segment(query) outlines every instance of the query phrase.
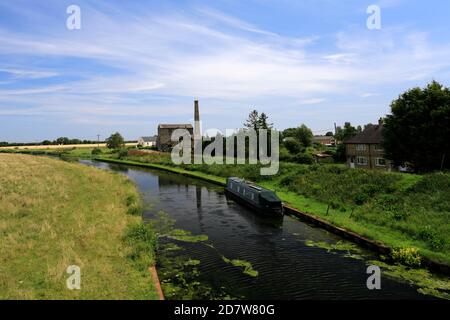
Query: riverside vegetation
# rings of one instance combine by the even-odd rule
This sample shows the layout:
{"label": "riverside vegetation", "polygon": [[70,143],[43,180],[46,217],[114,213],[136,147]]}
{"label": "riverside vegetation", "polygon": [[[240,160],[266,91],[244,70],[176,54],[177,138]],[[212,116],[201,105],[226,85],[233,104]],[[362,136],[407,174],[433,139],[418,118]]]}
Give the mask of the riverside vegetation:
{"label": "riverside vegetation", "polygon": [[[139,194],[132,182],[122,175],[104,171],[78,164],[61,161],[45,157],[36,157],[14,154],[0,154],[0,299],[158,299],[148,268],[155,263],[156,236],[150,227],[142,224],[140,214],[141,202]],[[67,290],[66,279],[70,276],[65,271],[69,265],[78,265],[81,269],[81,290]]]}
{"label": "riverside vegetation", "polygon": [[[241,177],[258,183],[277,192],[282,200],[299,209],[320,217],[334,224],[356,232],[371,239],[380,241],[394,249],[393,258],[402,263],[412,266],[420,266],[420,255],[441,263],[450,265],[450,174],[437,172],[422,175],[368,170],[350,169],[338,164],[316,164],[308,165],[281,161],[279,173],[274,176],[260,176],[260,165],[207,164],[174,166],[169,154],[152,151],[144,151],[133,149],[119,151],[102,148],[100,149],[71,149],[63,151],[62,158],[83,157],[92,157],[116,159],[154,165],[162,168],[166,167],[179,172],[185,170],[200,178],[206,178],[219,183],[224,182],[226,177],[233,176]],[[33,149],[25,152],[32,153]]]}
{"label": "riverside vegetation", "polygon": [[[65,151],[65,157],[97,158],[116,161],[126,164],[136,164],[153,167],[190,175],[218,183],[224,183],[227,176],[239,176],[256,182],[275,191],[284,201],[292,206],[367,237],[384,243],[394,249],[390,257],[380,257],[382,261],[377,261],[392,277],[418,285],[423,292],[448,299],[449,282],[420,268],[422,256],[446,264],[450,263],[449,247],[450,225],[449,219],[450,205],[450,175],[446,173],[433,173],[422,175],[391,173],[379,171],[351,170],[342,165],[329,164],[309,165],[281,162],[279,173],[275,176],[260,176],[260,167],[256,165],[188,165],[174,166],[171,161],[170,154],[133,149],[116,151],[101,148],[94,153],[92,149],[80,151],[75,149]],[[194,279],[198,260],[187,263],[181,259],[180,266],[162,277],[164,291],[174,298],[191,296],[190,288],[179,291],[180,285],[172,283],[171,273],[181,274],[183,270],[192,269]],[[187,234],[174,232],[171,238],[180,236],[189,238]],[[386,259],[397,261],[400,265],[385,264]],[[243,270],[253,274],[253,270],[242,264]],[[161,261],[167,260],[164,254],[157,257]],[[186,277],[181,277],[187,281],[182,281],[181,287],[188,282]],[[207,287],[199,292],[210,292]],[[216,298],[224,296],[220,293],[216,293]],[[224,262],[231,263],[225,256]],[[165,244],[161,244],[164,253]],[[349,257],[358,257],[354,253]],[[195,241],[205,239],[191,239]]]}
{"label": "riverside vegetation", "polygon": [[[421,255],[439,263],[450,264],[450,173],[432,173],[420,175],[349,169],[343,165],[329,164],[304,165],[294,163],[280,162],[280,172],[274,176],[260,176],[260,165],[222,165],[218,164],[208,165],[182,165],[174,168],[179,171],[185,170],[201,177],[206,176],[221,183],[227,176],[237,176],[256,182],[275,191],[286,202],[295,207],[374,240],[380,241],[394,249],[392,258],[407,265],[419,267]],[[127,153],[102,155],[108,158],[119,158],[123,160],[165,167],[174,167],[168,154],[156,152],[142,152],[131,150]]]}

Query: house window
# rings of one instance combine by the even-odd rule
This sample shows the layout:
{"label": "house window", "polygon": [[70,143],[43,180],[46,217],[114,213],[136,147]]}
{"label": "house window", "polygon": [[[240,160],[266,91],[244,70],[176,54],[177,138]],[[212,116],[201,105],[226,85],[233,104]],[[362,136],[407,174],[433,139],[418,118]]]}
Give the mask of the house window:
{"label": "house window", "polygon": [[368,165],[368,159],[365,157],[357,157],[357,164],[360,165],[364,165],[364,166]]}
{"label": "house window", "polygon": [[356,146],[356,150],[359,151],[365,151],[366,149],[366,145],[364,144],[357,144]]}
{"label": "house window", "polygon": [[374,148],[375,151],[384,151],[382,146],[380,144],[376,144]]}
{"label": "house window", "polygon": [[378,166],[382,167],[386,166],[386,160],[383,158],[375,158],[375,165]]}

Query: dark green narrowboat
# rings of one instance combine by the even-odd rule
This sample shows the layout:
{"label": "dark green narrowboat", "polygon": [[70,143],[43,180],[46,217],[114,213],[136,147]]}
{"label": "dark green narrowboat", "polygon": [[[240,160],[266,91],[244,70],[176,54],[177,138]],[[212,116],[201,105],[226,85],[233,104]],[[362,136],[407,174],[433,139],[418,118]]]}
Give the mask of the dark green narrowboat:
{"label": "dark green narrowboat", "polygon": [[282,202],[274,192],[263,188],[252,183],[236,177],[229,177],[226,184],[225,191],[237,201],[258,212],[261,213],[278,216],[283,216],[283,206]]}

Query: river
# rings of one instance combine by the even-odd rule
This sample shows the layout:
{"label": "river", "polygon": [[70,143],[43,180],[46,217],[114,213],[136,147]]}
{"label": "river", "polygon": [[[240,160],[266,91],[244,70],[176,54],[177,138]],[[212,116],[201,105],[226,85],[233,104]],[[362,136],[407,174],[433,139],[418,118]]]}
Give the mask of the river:
{"label": "river", "polygon": [[[188,231],[195,235],[207,235],[209,240],[201,242],[186,242],[164,239],[158,255],[161,255],[157,267],[167,297],[176,299],[189,298],[227,297],[245,299],[425,299],[429,297],[418,293],[415,287],[381,275],[381,290],[368,290],[366,283],[369,276],[366,272],[369,260],[376,257],[364,250],[356,257],[349,257],[349,252],[345,250],[335,250],[329,251],[320,247],[308,245],[308,241],[316,243],[321,242],[331,244],[342,243],[342,239],[326,231],[307,224],[289,216],[276,220],[264,218],[227,198],[222,187],[216,186],[199,180],[161,171],[85,160],[79,160],[84,164],[123,173],[135,182],[144,199],[145,207],[143,218],[145,222],[154,219],[158,212],[163,211],[171,218],[175,219],[175,227]],[[234,259],[249,262],[253,270],[258,272],[258,276],[251,276],[243,271],[243,267],[239,267],[229,262]],[[195,265],[188,268],[190,275],[184,277],[174,273],[173,265],[177,259],[178,265]],[[204,290],[200,293],[188,293],[184,290],[177,289],[175,285]],[[170,250],[169,243],[175,244],[179,250]]]}

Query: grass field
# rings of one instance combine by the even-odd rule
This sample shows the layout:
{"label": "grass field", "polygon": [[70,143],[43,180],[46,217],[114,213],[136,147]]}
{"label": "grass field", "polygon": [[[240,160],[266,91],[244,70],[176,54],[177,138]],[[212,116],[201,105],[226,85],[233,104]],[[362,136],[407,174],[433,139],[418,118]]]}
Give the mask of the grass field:
{"label": "grass field", "polygon": [[[100,148],[106,148],[106,144],[105,143],[101,143],[99,144],[85,144],[63,145],[34,145],[14,146],[10,146],[0,147],[0,150],[45,150],[66,149],[75,148],[80,149],[84,148],[84,149],[88,148],[89,149],[95,148],[100,145]],[[126,146],[129,147],[135,146],[138,144],[136,143],[126,143]]]}
{"label": "grass field", "polygon": [[[140,198],[135,186],[124,176],[77,164],[49,158],[15,154],[0,154],[0,299],[158,299],[148,268],[154,261],[155,237],[149,229],[142,225],[139,213]],[[69,265],[78,265],[81,269],[81,290],[67,290],[66,280],[70,275],[65,272]]]}

